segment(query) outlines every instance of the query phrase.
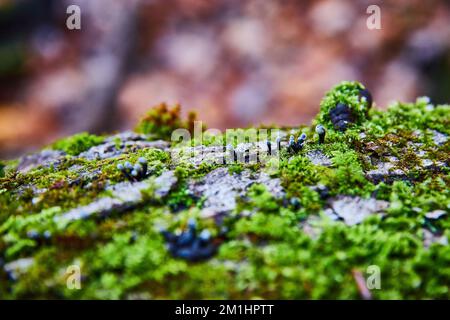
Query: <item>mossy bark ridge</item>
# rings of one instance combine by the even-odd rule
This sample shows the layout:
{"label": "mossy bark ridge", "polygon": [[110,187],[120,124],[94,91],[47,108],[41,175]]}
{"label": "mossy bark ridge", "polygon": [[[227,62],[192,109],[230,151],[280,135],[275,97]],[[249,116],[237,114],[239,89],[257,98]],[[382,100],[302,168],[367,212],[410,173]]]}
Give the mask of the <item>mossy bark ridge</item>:
{"label": "mossy bark ridge", "polygon": [[[205,134],[202,141],[193,139],[188,143],[170,142],[170,134],[176,128],[192,130],[195,117],[192,113],[187,120],[180,118],[180,106],[170,107],[164,104],[152,109],[139,123],[135,132],[123,132],[108,137],[82,133],[60,140],[36,153],[0,163],[0,298],[92,298],[96,299],[137,298],[272,298],[276,299],[319,298],[362,298],[354,275],[370,276],[368,266],[378,266],[380,271],[381,289],[369,291],[372,298],[449,298],[450,232],[450,188],[449,165],[450,105],[433,105],[427,97],[418,98],[414,103],[393,103],[385,112],[377,109],[369,91],[359,82],[342,82],[330,90],[321,101],[319,113],[310,126],[283,128],[270,140],[227,146],[223,135],[215,136]],[[67,285],[68,267],[78,265],[81,272],[81,290],[71,290]],[[255,153],[260,162],[250,162]]]}

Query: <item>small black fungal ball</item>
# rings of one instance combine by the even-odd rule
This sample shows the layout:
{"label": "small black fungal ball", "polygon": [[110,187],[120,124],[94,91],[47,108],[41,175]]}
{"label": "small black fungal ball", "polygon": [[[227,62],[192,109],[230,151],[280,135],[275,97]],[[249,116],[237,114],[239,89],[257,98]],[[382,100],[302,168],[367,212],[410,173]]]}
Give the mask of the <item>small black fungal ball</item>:
{"label": "small black fungal ball", "polygon": [[117,169],[121,171],[129,181],[137,181],[142,179],[146,177],[147,173],[147,160],[144,158],[139,158],[137,163],[133,165],[128,161],[124,163],[125,164],[120,163],[117,165]]}
{"label": "small black fungal ball", "polygon": [[141,172],[142,170],[142,166],[138,163],[136,163],[133,168],[135,170],[138,172]]}
{"label": "small black fungal ball", "polygon": [[303,149],[303,146],[305,142],[307,137],[305,133],[302,133],[298,139],[296,144],[295,147],[295,151],[297,152]]}
{"label": "small black fungal ball", "polygon": [[299,199],[296,197],[292,197],[290,200],[290,202],[291,206],[295,209],[299,209],[301,204]]}
{"label": "small black fungal ball", "polygon": [[270,140],[267,140],[266,142],[268,150],[268,155],[271,155],[272,153],[271,143]]}
{"label": "small black fungal ball", "polygon": [[299,143],[303,144],[306,140],[307,137],[305,133],[302,133],[298,139],[298,143]]}
{"label": "small black fungal ball", "polygon": [[161,229],[160,232],[163,236],[166,241],[172,243],[172,242],[176,242],[177,238],[178,237],[174,234],[170,232],[165,229]]}
{"label": "small black fungal ball", "polygon": [[245,163],[249,163],[250,161],[250,150],[248,149],[247,148],[244,152],[244,161]]}
{"label": "small black fungal ball", "polygon": [[295,139],[293,135],[291,135],[289,139],[288,146],[288,148],[287,146],[289,152],[296,152],[297,150],[297,145],[295,141]]}
{"label": "small black fungal ball", "polygon": [[330,191],[326,186],[322,185],[318,185],[313,188],[314,191],[318,192],[319,195],[321,199],[326,199],[329,195]]}
{"label": "small black fungal ball", "polygon": [[133,165],[128,161],[126,161],[124,165],[125,169],[129,171],[133,170]]}
{"label": "small black fungal ball", "polygon": [[27,236],[31,239],[38,239],[40,235],[36,230],[31,230],[27,232]]}
{"label": "small black fungal ball", "polygon": [[124,166],[124,164],[121,163],[117,164],[117,169],[121,171],[125,176],[128,180],[132,180],[133,179],[131,175],[130,176],[130,171],[131,171],[126,165],[128,163],[132,168],[131,163],[127,162]]}
{"label": "small black fungal ball", "polygon": [[133,231],[135,232],[132,232],[132,234],[130,240],[131,243],[135,243],[137,240],[139,236],[137,232]]}
{"label": "small black fungal ball", "polygon": [[315,130],[319,137],[319,144],[323,144],[325,138],[326,132],[325,128],[321,125],[317,125]]}
{"label": "small black fungal ball", "polygon": [[134,177],[133,172],[136,171],[137,175],[135,176],[139,179],[141,179],[145,178],[145,173],[141,164],[140,163],[136,163],[133,168],[134,168],[132,172],[132,174]]}
{"label": "small black fungal ball", "polygon": [[131,174],[132,176],[137,178],[139,174],[138,171],[137,171],[133,169],[131,172]]}
{"label": "small black fungal ball", "polygon": [[361,89],[359,92],[359,94],[361,98],[365,98],[365,100],[367,103],[367,109],[370,109],[372,106],[373,101],[372,96],[369,90],[365,89]]}
{"label": "small black fungal ball", "polygon": [[355,122],[354,121],[351,109],[346,105],[342,103],[338,103],[335,108],[334,108],[330,110],[329,115],[335,129],[341,131],[345,131],[347,128],[349,123]]}
{"label": "small black fungal ball", "polygon": [[298,139],[296,143],[295,139],[293,135],[290,136],[288,144],[288,151],[291,152],[297,153],[298,151],[302,150],[304,143],[306,140],[306,135],[307,134],[303,133],[302,134]]}
{"label": "small black fungal ball", "polygon": [[143,164],[147,164],[147,160],[143,157],[140,157],[138,160],[139,163],[143,165]]}
{"label": "small black fungal ball", "polygon": [[196,226],[195,221],[191,220],[190,220],[188,224],[188,230],[182,233],[177,240],[177,245],[182,246],[190,245],[194,241],[196,234]]}
{"label": "small black fungal ball", "polygon": [[138,163],[141,164],[142,168],[143,177],[147,175],[148,165],[147,159],[143,157],[141,157],[138,159]]}
{"label": "small black fungal ball", "polygon": [[202,242],[206,242],[210,240],[211,236],[211,233],[207,230],[206,229],[202,231],[199,235],[199,237]]}
{"label": "small black fungal ball", "polygon": [[290,135],[290,136],[289,140],[288,145],[292,145],[296,142],[295,141],[294,135]]}

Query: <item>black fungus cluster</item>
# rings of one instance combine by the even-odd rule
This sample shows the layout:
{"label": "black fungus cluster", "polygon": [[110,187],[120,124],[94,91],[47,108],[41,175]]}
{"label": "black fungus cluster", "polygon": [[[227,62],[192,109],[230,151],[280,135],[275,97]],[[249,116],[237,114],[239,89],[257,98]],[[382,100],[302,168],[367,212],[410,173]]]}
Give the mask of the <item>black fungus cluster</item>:
{"label": "black fungus cluster", "polygon": [[120,163],[117,165],[117,169],[121,171],[129,181],[138,181],[144,179],[147,175],[147,161],[144,157],[140,157],[137,163],[133,165],[128,161],[124,163]]}
{"label": "black fungus cluster", "polygon": [[354,122],[354,118],[352,112],[352,110],[346,104],[342,103],[338,103],[335,108],[331,109],[329,113],[329,115],[335,129],[341,131],[345,131],[350,123]]}
{"label": "black fungus cluster", "polygon": [[39,232],[35,230],[31,230],[27,232],[27,237],[34,240],[46,239],[50,239],[51,237],[51,232],[48,230],[47,230],[42,233]]}
{"label": "black fungus cluster", "polygon": [[[235,163],[239,161],[244,161],[244,163],[249,163],[250,161],[250,151],[249,149],[237,151],[231,144],[230,144],[226,146],[226,149],[229,154],[229,158],[231,162]],[[225,161],[227,161],[226,158]]]}
{"label": "black fungus cluster", "polygon": [[318,141],[319,144],[323,144],[325,140],[326,131],[324,127],[323,126],[319,124],[320,125],[317,125],[315,130],[318,135],[319,138]]}
{"label": "black fungus cluster", "polygon": [[365,100],[367,104],[367,109],[368,111],[371,107],[373,102],[372,96],[369,90],[365,89],[363,89],[359,91],[359,94],[360,98],[365,98]]}
{"label": "black fungus cluster", "polygon": [[[273,154],[274,154],[273,145],[272,147],[272,142],[269,140],[266,141],[267,149],[267,153],[269,156]],[[281,151],[281,137],[278,136],[275,141],[277,153]]]}
{"label": "black fungus cluster", "polygon": [[190,220],[186,231],[178,235],[171,233],[164,229],[162,233],[168,245],[169,252],[175,257],[194,262],[207,259],[213,256],[217,250],[217,245],[213,243],[212,238],[209,231],[205,229],[198,234],[196,224],[194,220]]}
{"label": "black fungus cluster", "polygon": [[[228,159],[232,162],[237,162],[241,160],[245,163],[249,163],[250,161],[250,149],[247,149],[243,151],[238,151],[230,144],[229,144],[225,147],[224,148],[224,152],[226,151],[228,155]],[[276,146],[276,150],[274,150],[273,146],[271,141],[267,139],[266,141],[267,151],[267,155],[270,156],[276,154],[277,154],[277,152],[281,151],[281,141],[282,141],[281,137],[277,137],[275,144]],[[259,151],[256,155],[257,162],[258,161],[259,163],[259,155],[260,157]],[[227,161],[226,158],[225,161]]]}
{"label": "black fungus cluster", "polygon": [[306,134],[304,133],[303,132],[296,142],[295,139],[293,135],[290,136],[288,144],[288,151],[291,152],[295,153],[303,149],[304,144],[306,140]]}
{"label": "black fungus cluster", "polygon": [[272,145],[270,140],[268,140],[266,141],[267,149],[267,154],[270,155],[272,154]]}

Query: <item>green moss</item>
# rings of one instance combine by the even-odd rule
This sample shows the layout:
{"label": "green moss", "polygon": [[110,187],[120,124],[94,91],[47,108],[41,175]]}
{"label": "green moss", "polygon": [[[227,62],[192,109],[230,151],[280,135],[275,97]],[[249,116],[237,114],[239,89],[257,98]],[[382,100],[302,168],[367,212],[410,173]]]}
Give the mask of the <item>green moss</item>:
{"label": "green moss", "polygon": [[229,165],[228,170],[230,174],[236,173],[234,174],[240,174],[244,169],[243,165],[240,163],[237,163]]}
{"label": "green moss", "polygon": [[[318,144],[314,127],[302,126],[294,130],[295,137],[305,132],[307,140],[302,150],[295,154],[282,151],[281,156],[256,165],[239,163],[228,166],[230,174],[238,174],[244,170],[269,173],[272,178],[279,178],[286,192],[285,198],[277,199],[262,184],[254,184],[248,189],[245,197],[237,199],[238,207],[228,215],[211,218],[200,218],[204,199],[194,198],[188,191],[189,181],[201,178],[221,165],[206,162],[195,168],[184,157],[176,163],[167,152],[150,148],[125,150],[124,154],[111,159],[89,160],[73,156],[102,141],[100,137],[82,134],[62,140],[53,147],[69,154],[53,167],[39,167],[26,172],[17,172],[18,160],[5,162],[4,172],[0,176],[0,259],[6,263],[22,258],[33,258],[33,264],[15,280],[0,267],[0,296],[6,298],[81,298],[86,299],[139,298],[156,299],[199,298],[348,299],[360,298],[354,275],[359,273],[367,278],[367,266],[376,265],[381,269],[381,289],[370,291],[374,299],[449,299],[450,246],[437,243],[426,246],[424,242],[425,233],[448,241],[450,234],[450,181],[448,168],[425,173],[413,171],[420,161],[416,150],[422,151],[424,158],[448,163],[449,141],[437,146],[433,140],[434,130],[449,135],[449,105],[430,106],[426,98],[419,98],[415,103],[395,103],[385,111],[367,108],[358,96],[362,85],[355,82],[345,82],[332,89],[322,101],[320,114],[315,120],[328,128],[324,144]],[[157,176],[167,170],[174,170],[179,182],[164,199],[155,199],[153,187],[142,192],[145,200],[139,207],[131,207],[123,212],[77,220],[69,224],[55,223],[54,216],[104,196],[110,196],[105,187],[128,180],[117,168],[117,164],[125,161],[136,162],[139,157],[147,158],[150,175]],[[220,246],[218,254],[207,261],[191,263],[172,257],[159,230],[163,228],[175,233],[185,231],[188,219],[196,219],[200,229],[208,229]],[[331,197],[343,194],[376,198],[391,203],[383,215],[373,215],[357,225],[349,226],[339,221],[331,221],[324,213],[328,200],[314,188],[319,184],[326,187]],[[168,139],[174,128],[190,128],[189,121],[183,121],[177,108],[158,107],[147,115],[136,129],[152,138]],[[371,160],[388,161],[389,156],[399,157],[396,167],[414,173],[414,179],[375,184],[365,178],[365,172],[375,167]],[[332,127],[327,113],[339,102],[348,104],[358,117],[356,123],[344,132],[337,132]],[[71,290],[66,287],[67,267],[74,264],[80,265],[82,276],[82,290]],[[306,154],[318,150],[331,159],[331,165],[327,167],[312,164]],[[223,145],[223,136],[206,136],[206,145]],[[426,213],[441,209],[447,214],[438,219],[429,219]],[[198,145],[202,142],[191,140],[188,145]]]}
{"label": "green moss", "polygon": [[255,208],[264,212],[272,212],[277,211],[279,207],[279,203],[275,200],[272,194],[268,191],[264,185],[254,184],[249,188],[248,192],[248,196],[250,199],[247,205],[250,209],[255,209]]}
{"label": "green moss", "polygon": [[171,108],[169,108],[164,102],[148,111],[146,115],[139,122],[135,129],[136,132],[141,133],[148,134],[157,139],[170,140],[173,131],[177,129],[187,129],[192,133],[194,129],[194,122],[196,119],[196,115],[193,111],[189,113],[186,121],[181,118],[181,109],[180,105],[176,105]]}
{"label": "green moss", "polygon": [[338,193],[342,194],[361,195],[372,191],[371,184],[366,179],[363,172],[362,167],[359,161],[357,153],[353,151],[344,152],[336,151],[333,158],[332,157],[333,164],[336,168],[334,177],[333,178],[333,182],[335,185],[333,189]]}
{"label": "green moss", "polygon": [[36,246],[36,241],[27,238],[27,232],[33,232],[42,234],[46,231],[50,233],[54,226],[52,218],[55,214],[60,212],[62,208],[56,207],[50,209],[44,210],[36,214],[25,216],[10,216],[0,227],[0,235],[2,235],[6,245],[7,245],[7,249],[5,252],[5,258],[11,258],[18,254],[28,247],[32,247]]}
{"label": "green moss", "polygon": [[395,132],[399,130],[405,130],[411,132],[415,130],[422,130],[433,129],[446,134],[450,134],[449,126],[450,122],[448,115],[450,111],[450,105],[440,105],[434,106],[429,104],[429,98],[418,98],[415,103],[408,103],[396,102],[390,105],[386,111],[382,111],[374,109],[370,110],[370,118],[372,119],[364,124],[365,129],[372,134],[380,136],[390,132]]}
{"label": "green moss", "polygon": [[[185,184],[178,186],[177,189],[170,193],[168,197],[165,201],[165,202],[173,212],[175,212],[192,207],[193,206],[197,203],[196,199],[190,194]],[[198,203],[199,206],[202,203]]]}
{"label": "green moss", "polygon": [[313,185],[319,181],[319,177],[317,172],[312,164],[309,159],[300,155],[291,158],[287,160],[282,160],[281,165],[281,176],[288,191],[295,195],[298,194],[296,190],[299,186],[304,185]]}
{"label": "green moss", "polygon": [[56,141],[51,147],[56,150],[60,150],[65,152],[69,155],[73,155],[74,156],[86,151],[90,148],[97,145],[102,143],[104,140],[104,138],[84,132]]}

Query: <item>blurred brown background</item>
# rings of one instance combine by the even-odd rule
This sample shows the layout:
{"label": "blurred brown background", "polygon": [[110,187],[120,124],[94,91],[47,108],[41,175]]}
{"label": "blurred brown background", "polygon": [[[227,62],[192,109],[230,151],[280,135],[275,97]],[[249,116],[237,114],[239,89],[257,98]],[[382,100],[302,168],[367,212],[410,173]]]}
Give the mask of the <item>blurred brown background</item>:
{"label": "blurred brown background", "polygon": [[[221,129],[260,123],[290,125],[306,123],[315,115],[324,92],[341,80],[360,80],[369,87],[378,106],[383,107],[393,99],[411,101],[418,95],[429,95],[434,103],[450,102],[450,2],[445,0],[420,0],[360,1],[328,0],[316,1],[208,0],[0,0],[0,158],[8,158],[37,148],[59,137],[84,130],[99,133],[130,128],[148,108],[163,101],[182,104],[184,113],[191,109],[199,110],[199,118],[212,127]],[[81,7],[81,30],[67,30],[66,25],[66,7],[75,3]],[[382,30],[370,30],[366,27],[367,7],[374,3],[381,7]]]}

